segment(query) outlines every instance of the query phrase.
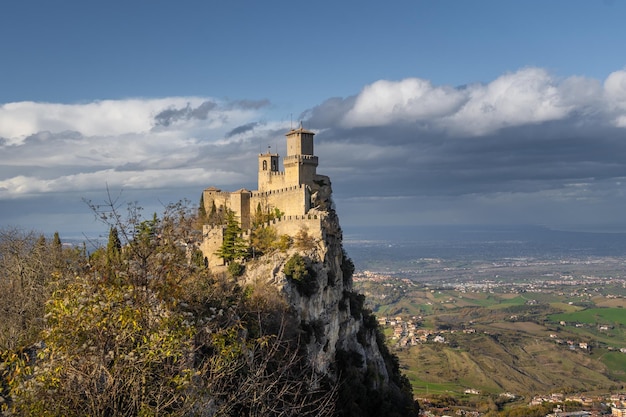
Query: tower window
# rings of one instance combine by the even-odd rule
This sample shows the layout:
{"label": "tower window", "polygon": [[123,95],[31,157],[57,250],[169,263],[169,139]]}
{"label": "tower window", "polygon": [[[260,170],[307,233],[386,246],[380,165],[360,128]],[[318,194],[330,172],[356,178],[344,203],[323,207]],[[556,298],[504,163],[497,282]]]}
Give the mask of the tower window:
{"label": "tower window", "polygon": [[273,159],[272,162],[272,169],[273,171],[277,171],[277,161]]}
{"label": "tower window", "polygon": [[262,164],[262,168],[265,172],[267,169],[267,162],[265,159]]}

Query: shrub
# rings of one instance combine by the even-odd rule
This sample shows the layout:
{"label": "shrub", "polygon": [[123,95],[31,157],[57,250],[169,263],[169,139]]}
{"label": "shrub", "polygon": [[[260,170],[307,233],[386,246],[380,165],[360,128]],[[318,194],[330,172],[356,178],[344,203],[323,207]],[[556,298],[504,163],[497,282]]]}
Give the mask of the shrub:
{"label": "shrub", "polygon": [[344,285],[348,285],[352,278],[355,268],[353,261],[349,258],[344,250],[342,250],[342,259],[341,268],[343,275],[343,279]]}
{"label": "shrub", "polygon": [[256,229],[252,232],[250,241],[251,245],[254,249],[256,255],[260,255],[268,253],[272,251],[276,247],[277,239],[277,234],[275,228],[271,227],[261,227]]}
{"label": "shrub", "polygon": [[324,322],[319,319],[308,322],[302,321],[300,326],[304,333],[303,340],[305,344],[309,344],[314,336],[316,342],[320,342],[324,339],[325,333],[325,329]]}
{"label": "shrub", "polygon": [[315,239],[309,235],[307,227],[302,227],[294,237],[294,241],[295,245],[298,249],[305,250],[313,249],[315,246]]}
{"label": "shrub", "polygon": [[308,267],[304,258],[298,254],[295,254],[285,263],[284,272],[287,278],[294,284],[300,295],[309,296],[309,297],[315,293],[318,287],[315,273],[312,269]]}
{"label": "shrub", "polygon": [[241,276],[244,272],[245,270],[245,266],[237,262],[231,262],[228,266],[228,271],[229,275],[233,277],[233,278]]}
{"label": "shrub", "polygon": [[285,251],[289,249],[293,243],[293,239],[288,235],[281,235],[276,243],[276,248],[281,251]]}
{"label": "shrub", "polygon": [[344,291],[343,295],[343,299],[347,301],[346,304],[349,303],[351,315],[357,320],[361,318],[363,313],[363,308],[365,300],[365,295],[354,292]]}

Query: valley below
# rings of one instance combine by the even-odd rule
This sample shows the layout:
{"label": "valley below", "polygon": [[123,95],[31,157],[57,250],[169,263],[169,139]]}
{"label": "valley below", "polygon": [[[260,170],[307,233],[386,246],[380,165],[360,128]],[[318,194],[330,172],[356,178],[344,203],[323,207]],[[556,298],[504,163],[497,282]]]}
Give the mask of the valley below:
{"label": "valley below", "polygon": [[578,241],[586,250],[573,250],[557,245],[558,249],[542,249],[530,239],[512,239],[508,236],[500,241],[493,239],[465,241],[426,240],[414,242],[359,241],[347,246],[357,265],[354,281],[355,289],[366,296],[366,304],[375,314],[386,335],[388,344],[399,357],[401,367],[410,380],[415,394],[426,409],[441,410],[451,406],[470,412],[500,412],[514,406],[530,407],[548,402],[569,401],[574,409],[607,409],[611,395],[623,391],[626,381],[626,256],[620,256],[617,236],[609,236],[615,241],[604,250],[593,244]]}

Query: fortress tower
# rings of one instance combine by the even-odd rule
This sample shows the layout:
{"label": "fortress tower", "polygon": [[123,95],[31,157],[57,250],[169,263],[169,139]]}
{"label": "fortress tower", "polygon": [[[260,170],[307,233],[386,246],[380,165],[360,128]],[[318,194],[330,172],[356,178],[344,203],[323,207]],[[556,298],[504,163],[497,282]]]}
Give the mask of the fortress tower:
{"label": "fortress tower", "polygon": [[307,131],[302,128],[290,131],[286,134],[287,140],[287,154],[284,161],[286,181],[289,184],[303,184],[311,186],[316,173],[316,169],[318,165],[318,157],[314,155],[313,132]]}
{"label": "fortress tower", "polygon": [[313,180],[316,175],[316,169],[318,165],[318,157],[314,155],[314,145],[313,141],[314,133],[300,128],[292,130],[286,134],[287,142],[287,154],[284,160],[284,171],[279,171],[279,155],[268,152],[259,156],[258,191],[266,191],[277,190],[295,186],[304,185],[312,186]]}

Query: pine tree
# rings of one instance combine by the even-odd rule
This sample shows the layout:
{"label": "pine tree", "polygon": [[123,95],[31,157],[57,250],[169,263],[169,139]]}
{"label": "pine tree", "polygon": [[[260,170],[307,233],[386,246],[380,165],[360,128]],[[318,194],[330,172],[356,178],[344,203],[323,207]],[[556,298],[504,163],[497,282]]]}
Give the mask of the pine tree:
{"label": "pine tree", "polygon": [[62,243],[58,232],[55,232],[53,238],[53,246],[54,250],[56,250],[60,252],[62,249]]}
{"label": "pine tree", "polygon": [[218,219],[217,207],[214,201],[213,200],[210,213],[208,216],[208,222],[213,225],[221,224],[219,217]]}
{"label": "pine tree", "polygon": [[62,269],[64,265],[63,256],[63,248],[61,240],[58,232],[55,232],[53,238],[51,251],[53,259],[53,263],[56,269],[58,270]]}
{"label": "pine tree", "polygon": [[257,205],[255,213],[254,221],[254,225],[256,226],[260,226],[266,221],[262,209],[260,201]]}
{"label": "pine tree", "polygon": [[106,266],[108,271],[112,273],[112,269],[119,265],[120,260],[121,256],[121,247],[122,247],[117,228],[112,226],[110,229],[107,247],[106,256]]}
{"label": "pine tree", "polygon": [[216,255],[222,258],[227,265],[232,261],[244,258],[248,252],[248,248],[244,239],[240,236],[242,231],[236,218],[235,214],[232,210],[228,210],[226,214],[226,225],[224,229],[223,239],[223,243],[216,253]]}
{"label": "pine tree", "polygon": [[207,223],[208,217],[207,219],[207,214],[205,206],[204,201],[203,193],[202,192],[200,199],[198,210],[198,220],[200,224],[204,224]]}

